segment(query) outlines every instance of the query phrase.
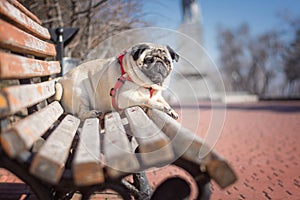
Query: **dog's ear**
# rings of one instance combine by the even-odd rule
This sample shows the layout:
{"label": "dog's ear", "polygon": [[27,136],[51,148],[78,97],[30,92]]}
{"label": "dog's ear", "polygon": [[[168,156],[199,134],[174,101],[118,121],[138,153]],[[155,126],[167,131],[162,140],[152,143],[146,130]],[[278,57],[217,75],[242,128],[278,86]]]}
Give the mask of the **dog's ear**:
{"label": "dog's ear", "polygon": [[179,59],[179,56],[171,47],[167,45],[168,46],[166,46],[171,56],[172,60],[175,60],[177,63]]}
{"label": "dog's ear", "polygon": [[145,44],[142,44],[138,45],[132,48],[131,55],[133,58],[135,62],[139,57],[145,50],[151,48],[147,45]]}

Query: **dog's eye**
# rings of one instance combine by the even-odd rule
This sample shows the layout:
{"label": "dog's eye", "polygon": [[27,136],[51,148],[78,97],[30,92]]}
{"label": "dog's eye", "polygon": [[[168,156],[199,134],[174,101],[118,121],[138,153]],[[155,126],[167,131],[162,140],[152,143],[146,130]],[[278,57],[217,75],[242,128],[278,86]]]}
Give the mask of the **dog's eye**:
{"label": "dog's eye", "polygon": [[164,62],[169,65],[170,65],[170,61],[166,58],[165,57]]}
{"label": "dog's eye", "polygon": [[145,58],[144,63],[147,64],[151,64],[153,60],[153,59],[149,57],[150,58]]}

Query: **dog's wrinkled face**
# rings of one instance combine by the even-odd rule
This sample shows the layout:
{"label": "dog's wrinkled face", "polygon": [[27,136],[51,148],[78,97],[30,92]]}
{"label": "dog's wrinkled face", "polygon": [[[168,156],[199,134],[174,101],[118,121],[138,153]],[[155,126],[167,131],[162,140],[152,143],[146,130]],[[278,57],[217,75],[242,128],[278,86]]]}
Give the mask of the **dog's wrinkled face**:
{"label": "dog's wrinkled face", "polygon": [[154,83],[158,85],[162,85],[163,82],[166,78],[171,72],[173,67],[172,62],[174,60],[178,61],[179,56],[168,46],[161,46],[159,47],[156,45],[151,46],[147,44],[140,44],[133,48],[131,54],[134,60],[137,64],[143,73]]}

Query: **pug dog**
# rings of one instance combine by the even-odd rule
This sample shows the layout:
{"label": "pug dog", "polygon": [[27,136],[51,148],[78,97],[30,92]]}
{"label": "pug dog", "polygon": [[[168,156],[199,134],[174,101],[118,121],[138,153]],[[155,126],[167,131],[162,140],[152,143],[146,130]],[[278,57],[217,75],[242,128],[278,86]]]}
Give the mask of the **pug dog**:
{"label": "pug dog", "polygon": [[133,106],[139,106],[158,109],[165,112],[177,120],[178,115],[170,106],[162,96],[162,91],[166,89],[168,85],[171,73],[173,69],[173,60],[178,61],[179,57],[175,51],[168,46],[149,43],[143,43],[135,45],[119,56],[114,58],[93,60],[82,64],[65,74],[58,82],[56,86],[62,92],[54,99],[60,100],[65,112],[74,114],[82,120],[93,117],[99,117],[99,114],[122,109]]}

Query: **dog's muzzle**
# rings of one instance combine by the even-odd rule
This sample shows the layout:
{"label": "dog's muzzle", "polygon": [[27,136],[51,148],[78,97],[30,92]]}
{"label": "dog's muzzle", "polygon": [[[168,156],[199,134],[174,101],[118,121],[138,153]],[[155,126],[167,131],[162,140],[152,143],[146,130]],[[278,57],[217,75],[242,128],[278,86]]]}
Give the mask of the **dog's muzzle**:
{"label": "dog's muzzle", "polygon": [[168,73],[168,69],[166,67],[162,62],[158,61],[157,63],[156,61],[155,67],[157,72],[163,76],[164,78],[167,77]]}

